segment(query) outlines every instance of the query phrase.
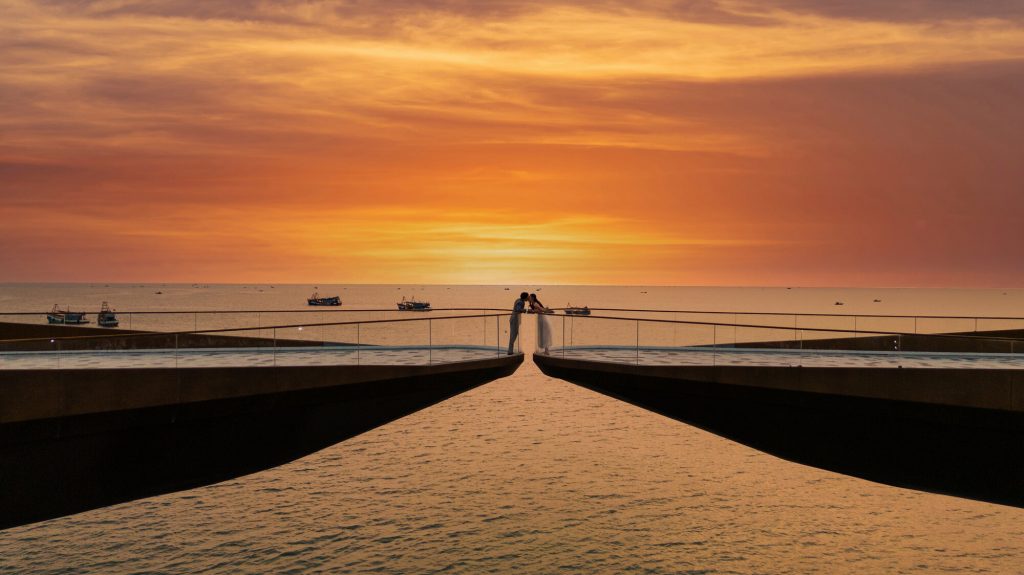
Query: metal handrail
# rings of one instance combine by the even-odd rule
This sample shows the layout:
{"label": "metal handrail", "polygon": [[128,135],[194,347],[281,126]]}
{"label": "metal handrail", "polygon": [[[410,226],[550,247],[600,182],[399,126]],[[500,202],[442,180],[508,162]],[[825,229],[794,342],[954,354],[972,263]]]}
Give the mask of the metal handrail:
{"label": "metal handrail", "polygon": [[[397,312],[402,311],[394,308],[352,309],[337,309],[326,307],[319,309],[297,309],[275,310],[262,309],[246,310],[145,310],[137,311],[117,310],[116,313],[121,314],[217,314],[240,313],[312,313],[335,312]],[[429,311],[509,311],[504,308],[430,308]],[[0,311],[0,316],[45,315],[50,312],[44,311],[38,311],[28,312],[24,311],[8,312]],[[84,313],[93,313],[87,311]]]}
{"label": "metal handrail", "polygon": [[[627,312],[668,313],[712,314],[725,315],[762,315],[785,316],[812,317],[886,318],[951,319],[1002,320],[1017,320],[1024,321],[1024,317],[1010,316],[959,316],[888,314],[824,313],[778,312],[754,312],[732,311],[700,310],[671,310],[649,309],[609,308],[587,307],[592,311]],[[558,310],[564,310],[569,308],[560,307],[549,309]],[[588,317],[586,316],[573,316],[577,317]]]}
{"label": "metal handrail", "polygon": [[[493,314],[479,314],[455,316],[398,318],[390,319],[290,324],[250,327],[223,328],[204,330],[189,330],[165,332],[152,332],[63,336],[0,340],[0,343],[19,343],[58,340],[63,341],[114,338],[146,337],[176,335],[222,333],[305,327],[335,326],[423,321],[436,321],[511,316],[512,312]],[[582,320],[598,319],[639,322],[744,328],[829,333],[847,333],[861,335],[886,335],[1004,341],[1020,341],[1024,338],[1000,337],[960,334],[926,334],[896,331],[884,331],[865,329],[784,326],[668,319],[640,318],[613,316],[590,315],[588,316],[562,316]]]}
{"label": "metal handrail", "polygon": [[194,330],[159,332],[111,333],[103,334],[12,339],[0,340],[0,344],[13,343],[22,343],[48,341],[73,341],[96,339],[130,338],[137,337],[173,336],[197,334],[228,333],[247,331],[257,331],[309,327],[336,326],[423,321],[438,321],[479,318],[498,318],[512,315],[511,311],[497,314],[481,314],[454,316],[428,317],[419,317],[356,321],[289,324],[249,327],[222,328],[206,330]]}
{"label": "metal handrail", "polygon": [[1022,341],[1024,338],[998,337],[974,335],[917,333],[908,332],[834,328],[801,327],[730,323],[659,319],[588,315],[586,316],[560,316],[578,320],[601,319],[640,322],[731,327],[765,329],[771,329],[783,331],[803,331],[829,333],[844,333],[878,335],[910,336],[944,338],[1008,341]]}
{"label": "metal handrail", "polygon": [[[703,310],[676,310],[588,307],[592,311],[626,312],[707,314],[720,315],[751,315],[817,317],[830,317],[947,319],[1008,320],[1017,320],[1024,321],[1024,316],[1000,316],[928,315],[847,313],[774,312]],[[137,311],[117,310],[118,314],[217,314],[240,313],[293,313],[354,312],[394,312],[401,311],[394,308],[338,309],[332,307],[322,307],[315,309],[256,309],[234,310],[141,310]],[[432,308],[428,311],[509,311],[505,308],[469,307],[455,307],[451,308]],[[46,315],[48,311],[0,311],[0,316],[39,315]],[[552,310],[562,311],[569,308],[553,306]]]}

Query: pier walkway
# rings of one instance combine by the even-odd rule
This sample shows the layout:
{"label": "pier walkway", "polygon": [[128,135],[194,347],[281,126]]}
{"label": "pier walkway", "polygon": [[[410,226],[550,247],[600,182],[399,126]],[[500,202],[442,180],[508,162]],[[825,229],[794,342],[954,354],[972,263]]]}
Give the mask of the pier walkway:
{"label": "pier walkway", "polygon": [[[549,316],[538,318],[549,335],[532,357],[543,372],[698,427],[786,459],[883,483],[1024,507],[1024,318],[883,318],[888,325],[966,327],[971,331],[932,333],[879,329],[877,317],[873,329],[849,316],[829,316],[836,327],[824,326],[821,317],[775,314],[761,326],[744,317],[701,317],[703,321],[664,319],[664,312],[632,309],[645,317],[595,315],[579,317]],[[973,331],[970,326],[986,326],[990,329]]]}
{"label": "pier walkway", "polygon": [[[297,320],[267,325],[264,320],[287,312],[258,312],[247,325],[223,325],[247,312],[137,312],[132,323],[149,327],[146,331],[44,325],[30,314],[5,314],[17,320],[0,323],[0,485],[0,528],[219,481],[279,465],[514,372],[524,359],[518,348],[507,356],[509,313],[496,310],[447,310],[447,314],[386,317],[383,310],[358,310],[345,321],[322,321],[327,315],[306,313]],[[704,312],[697,318],[679,319],[682,312],[625,309],[623,316],[539,316],[535,362],[544,372],[788,459],[880,482],[1024,507],[1024,334],[1024,319],[764,314],[755,319]]]}
{"label": "pier walkway", "polygon": [[194,348],[155,350],[91,350],[16,352],[0,352],[0,370],[53,369],[114,369],[220,367],[355,366],[359,365],[406,366],[446,364],[494,358],[505,354],[506,350],[493,347],[477,346],[344,346],[321,345],[307,347],[297,346],[277,348],[269,347],[241,348]]}
{"label": "pier walkway", "polygon": [[865,368],[978,369],[1024,369],[1024,354],[924,352],[910,352],[778,349],[674,348],[611,346],[588,346],[569,348],[552,348],[546,354],[556,357],[586,361],[653,366],[743,366]]}
{"label": "pier walkway", "polygon": [[[140,331],[51,326],[20,319],[0,326],[0,465],[0,529],[135,499],[209,484],[280,465],[514,372],[523,361],[522,353],[507,354],[508,312],[460,315],[230,327],[201,331]],[[181,325],[137,315],[136,322],[174,328]]]}

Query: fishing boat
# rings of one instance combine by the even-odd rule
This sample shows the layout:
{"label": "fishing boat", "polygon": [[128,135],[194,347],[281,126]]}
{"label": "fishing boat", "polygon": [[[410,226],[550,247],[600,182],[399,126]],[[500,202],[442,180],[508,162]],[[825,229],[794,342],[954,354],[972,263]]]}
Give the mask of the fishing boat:
{"label": "fishing boat", "polygon": [[587,316],[591,314],[589,307],[585,306],[581,307],[575,306],[571,306],[571,304],[567,304],[567,306],[564,310],[565,315]]}
{"label": "fishing boat", "polygon": [[398,311],[430,311],[430,302],[419,302],[414,298],[407,300],[403,295],[402,301],[397,303]]}
{"label": "fishing boat", "polygon": [[114,310],[109,307],[108,302],[102,301],[101,309],[97,316],[97,324],[102,327],[119,327],[119,321]]}
{"label": "fishing boat", "polygon": [[86,318],[85,312],[72,312],[68,310],[61,310],[57,304],[54,304],[53,309],[47,315],[48,324],[85,324],[90,322]]}
{"label": "fishing boat", "polygon": [[340,296],[320,297],[318,293],[314,292],[307,300],[309,306],[340,306],[341,304]]}

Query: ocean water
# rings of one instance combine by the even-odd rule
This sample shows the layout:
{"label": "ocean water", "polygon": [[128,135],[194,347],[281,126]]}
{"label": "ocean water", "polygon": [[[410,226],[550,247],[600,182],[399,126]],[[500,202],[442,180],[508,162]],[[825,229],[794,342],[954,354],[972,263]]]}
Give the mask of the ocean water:
{"label": "ocean water", "polygon": [[[286,465],[216,485],[150,498],[0,532],[0,574],[127,573],[850,573],[1024,573],[1024,510],[880,485],[784,461],[655,414],[541,374],[529,360],[515,374]],[[832,313],[838,300],[846,313],[1024,315],[1024,290],[886,290],[526,286],[549,305],[582,304],[599,307]],[[312,286],[106,286],[98,285],[0,285],[0,311],[44,311],[57,302],[91,310],[105,299],[119,309],[302,309]],[[404,294],[428,300],[435,306],[510,307],[520,286],[319,286],[321,294],[340,293],[347,307],[390,307]],[[525,322],[524,349],[532,349],[532,322]]]}

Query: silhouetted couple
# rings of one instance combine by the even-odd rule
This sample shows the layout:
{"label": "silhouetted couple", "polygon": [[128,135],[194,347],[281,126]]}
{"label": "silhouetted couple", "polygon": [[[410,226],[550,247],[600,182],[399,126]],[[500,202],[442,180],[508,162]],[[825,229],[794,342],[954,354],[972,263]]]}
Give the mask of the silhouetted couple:
{"label": "silhouetted couple", "polygon": [[508,351],[508,355],[514,354],[515,343],[518,337],[522,313],[538,313],[537,347],[547,353],[551,339],[551,328],[545,316],[554,312],[542,304],[535,294],[529,294],[523,291],[515,302],[510,319],[510,337]]}

